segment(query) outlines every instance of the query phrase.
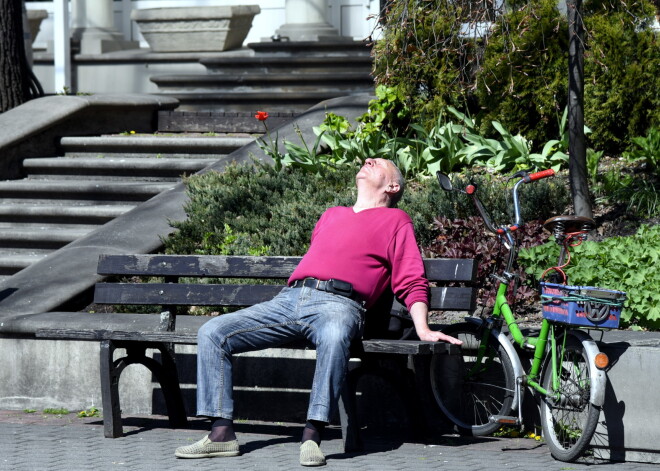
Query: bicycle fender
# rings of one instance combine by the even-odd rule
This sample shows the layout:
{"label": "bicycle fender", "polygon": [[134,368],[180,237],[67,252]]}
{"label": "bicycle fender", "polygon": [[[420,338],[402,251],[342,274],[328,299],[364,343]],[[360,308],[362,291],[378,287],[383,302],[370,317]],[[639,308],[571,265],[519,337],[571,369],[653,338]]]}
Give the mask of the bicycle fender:
{"label": "bicycle fender", "polygon": [[[525,375],[524,369],[514,346],[508,337],[497,329],[492,329],[491,333],[502,346],[505,350],[511,362],[516,381],[520,378],[524,377]],[[520,388],[514,387],[514,396],[512,404],[512,410],[518,410],[519,399],[518,398],[518,389]],[[472,318],[465,318],[466,321],[480,326],[484,322],[482,319]],[[519,401],[522,402],[522,397]]]}
{"label": "bicycle fender", "polygon": [[588,358],[588,360],[592,366],[590,369],[590,379],[591,383],[590,398],[590,402],[596,406],[600,407],[604,404],[607,379],[605,371],[595,367],[595,357],[600,351],[595,341],[585,332],[577,330],[571,330],[567,332],[580,341],[584,348]]}

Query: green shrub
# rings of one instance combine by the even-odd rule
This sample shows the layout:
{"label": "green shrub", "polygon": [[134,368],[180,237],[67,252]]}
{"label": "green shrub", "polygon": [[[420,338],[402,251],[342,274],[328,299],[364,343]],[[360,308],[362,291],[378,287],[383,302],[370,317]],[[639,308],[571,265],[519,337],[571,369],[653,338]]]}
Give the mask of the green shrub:
{"label": "green shrub", "polygon": [[186,206],[187,220],[172,223],[179,230],[164,241],[166,253],[244,255],[251,254],[288,255],[301,255],[305,253],[315,222],[326,207],[337,205],[352,205],[355,197],[354,177],[357,168],[348,166],[322,176],[306,172],[300,168],[288,167],[279,172],[270,166],[257,164],[256,166],[228,166],[224,173],[213,172],[191,177],[186,182],[190,200]]}
{"label": "green shrub", "polygon": [[627,218],[653,218],[660,215],[660,130],[656,127],[650,129],[646,137],[632,137],[632,144],[628,151],[624,152],[621,159],[614,161],[610,160],[607,169],[599,173],[598,166],[602,153],[587,152],[587,162],[590,179],[591,190],[598,203],[625,207]]}
{"label": "green shrub", "polygon": [[374,45],[374,72],[378,83],[394,88],[398,97],[404,97],[406,108],[410,109],[412,120],[417,121],[421,118],[431,123],[436,122],[442,111],[448,106],[464,109],[473,80],[471,72],[476,56],[470,53],[471,49],[470,41],[456,35],[460,17],[465,17],[464,2],[434,2],[414,0],[389,2],[387,14],[381,19],[384,25],[384,37]]}
{"label": "green shrub", "polygon": [[[354,178],[358,168],[349,166],[336,171],[326,171],[323,176],[294,167],[287,167],[279,172],[268,166],[258,164],[254,166],[229,166],[224,173],[212,172],[191,177],[186,182],[189,201],[186,206],[187,220],[172,223],[178,230],[164,241],[166,253],[188,254],[257,255],[303,255],[307,250],[312,230],[318,218],[327,207],[338,205],[350,206],[355,202],[356,192]],[[475,213],[469,198],[443,193],[434,177],[408,181],[408,188],[399,204],[412,218],[420,246],[428,246],[438,234],[433,220],[439,215],[451,218],[464,218]],[[561,180],[550,181],[545,180],[531,185],[525,185],[522,202],[523,217],[527,219],[545,218],[563,211],[568,201],[566,186]],[[485,175],[475,175],[469,179],[478,184],[485,204],[494,209],[494,217],[503,222],[506,212],[505,193],[502,180]],[[467,178],[457,180],[458,185],[467,184]]]}
{"label": "green shrub", "polygon": [[484,133],[489,131],[485,126],[492,121],[500,121],[507,129],[523,135],[538,145],[559,135],[559,118],[567,102],[568,84],[568,71],[567,56],[568,44],[567,23],[557,10],[555,0],[536,0],[514,9],[499,19],[485,49],[482,67],[476,81],[476,95],[483,110],[481,118],[484,125]]}
{"label": "green shrub", "polygon": [[660,127],[651,127],[646,136],[632,138],[632,144],[629,150],[623,153],[624,159],[630,162],[636,162],[641,161],[647,166],[649,171],[653,172],[657,175],[660,175]]}
{"label": "green shrub", "polygon": [[640,0],[630,3],[593,0],[585,3],[585,24],[589,34],[586,39],[584,96],[585,122],[594,131],[590,137],[594,147],[618,154],[627,147],[632,137],[644,135],[650,126],[660,126],[660,36],[647,27],[655,8],[648,2]]}
{"label": "green shrub", "polygon": [[[495,135],[490,122],[497,121],[513,135],[520,134],[534,143],[531,150],[538,151],[548,141],[559,137],[560,116],[567,104],[568,84],[568,27],[566,18],[558,11],[554,0],[531,0],[527,2],[508,2],[506,12],[460,0],[453,2],[431,2],[419,0],[392,2],[385,19],[383,36],[374,49],[375,63],[374,67],[377,83],[394,88],[393,96],[403,97],[412,119],[428,129],[449,105],[474,116],[484,136]],[[655,8],[649,0],[634,0],[630,2],[606,2],[602,0],[586,0],[584,6],[585,29],[585,124],[591,128],[593,146],[609,153],[617,153],[624,149],[632,136],[641,135],[647,128],[660,122],[660,65],[658,37],[649,27]],[[462,25],[475,25],[490,20],[493,26],[488,36],[468,35],[461,31]]]}
{"label": "green shrub", "polygon": [[[656,268],[660,260],[660,225],[654,226],[642,226],[636,235],[628,237],[613,237],[600,242],[588,241],[571,250],[573,256],[571,265],[565,269],[570,285],[591,286],[607,289],[614,289],[626,292],[627,297],[621,317],[621,327],[633,327],[656,330],[660,328],[660,293],[657,288],[660,284],[660,271]],[[544,245],[520,251],[520,263],[538,280],[544,270],[555,265],[559,252],[559,246],[553,242]]]}

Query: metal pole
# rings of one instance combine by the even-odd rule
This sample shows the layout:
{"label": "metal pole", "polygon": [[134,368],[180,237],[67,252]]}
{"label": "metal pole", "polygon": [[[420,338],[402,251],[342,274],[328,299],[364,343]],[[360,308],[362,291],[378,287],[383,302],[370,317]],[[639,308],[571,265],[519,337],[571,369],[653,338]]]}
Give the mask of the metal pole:
{"label": "metal pole", "polygon": [[71,60],[70,39],[69,16],[69,4],[68,0],[54,0],[54,75],[54,87],[56,93],[71,89]]}

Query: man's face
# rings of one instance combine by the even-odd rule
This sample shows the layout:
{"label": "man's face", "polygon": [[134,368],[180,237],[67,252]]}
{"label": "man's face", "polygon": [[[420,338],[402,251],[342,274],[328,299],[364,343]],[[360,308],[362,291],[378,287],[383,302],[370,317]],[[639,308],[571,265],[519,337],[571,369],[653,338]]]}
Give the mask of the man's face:
{"label": "man's face", "polygon": [[395,183],[397,187],[399,186],[395,182],[395,170],[392,163],[388,160],[380,158],[374,159],[369,158],[365,160],[364,164],[356,176],[356,182],[363,180],[373,187],[379,189],[389,189],[387,188]]}

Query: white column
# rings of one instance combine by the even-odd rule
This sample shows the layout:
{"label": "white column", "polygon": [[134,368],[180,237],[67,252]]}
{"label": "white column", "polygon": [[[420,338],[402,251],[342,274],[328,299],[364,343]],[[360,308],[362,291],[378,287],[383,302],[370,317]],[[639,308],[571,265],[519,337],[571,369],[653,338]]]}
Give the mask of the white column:
{"label": "white column", "polygon": [[286,0],[285,5],[285,17],[286,23],[276,30],[276,34],[291,41],[321,41],[325,39],[336,39],[340,38],[338,31],[329,24],[327,20],[328,4],[327,0]]}
{"label": "white column", "polygon": [[121,33],[116,30],[114,26],[113,0],[72,0],[73,30],[73,38],[80,41],[80,54],[100,54],[125,49],[134,49],[140,47],[136,41],[126,41]]}
{"label": "white column", "polygon": [[69,9],[68,0],[54,0],[54,41],[53,45],[54,61],[54,90],[58,93],[71,88],[71,63],[69,21]]}

